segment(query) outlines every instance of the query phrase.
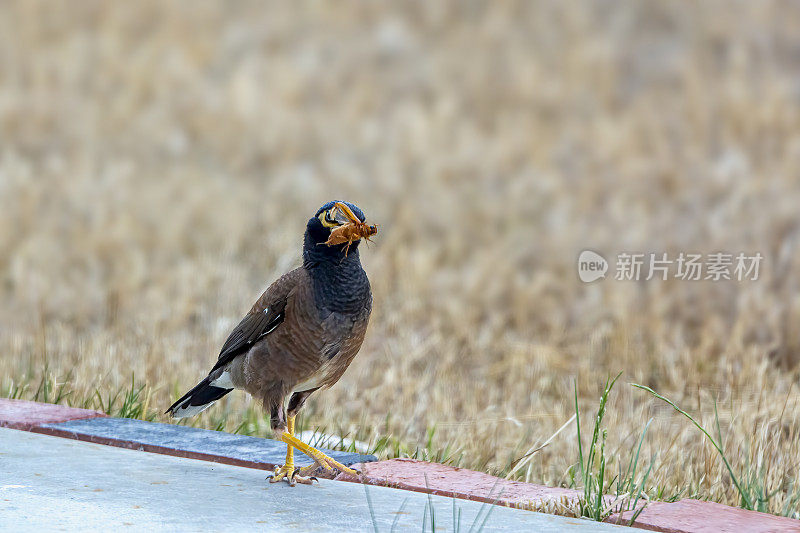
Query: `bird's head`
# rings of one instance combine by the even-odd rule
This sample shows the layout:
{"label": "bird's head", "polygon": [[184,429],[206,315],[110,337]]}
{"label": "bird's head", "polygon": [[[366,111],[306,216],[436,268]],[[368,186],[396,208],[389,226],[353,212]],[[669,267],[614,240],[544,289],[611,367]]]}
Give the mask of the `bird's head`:
{"label": "bird's head", "polygon": [[328,257],[333,258],[340,258],[356,251],[359,243],[362,238],[368,239],[377,233],[377,226],[366,224],[366,218],[362,210],[352,203],[341,201],[331,201],[322,206],[308,222],[305,237],[304,255],[308,256],[310,254],[318,258]]}

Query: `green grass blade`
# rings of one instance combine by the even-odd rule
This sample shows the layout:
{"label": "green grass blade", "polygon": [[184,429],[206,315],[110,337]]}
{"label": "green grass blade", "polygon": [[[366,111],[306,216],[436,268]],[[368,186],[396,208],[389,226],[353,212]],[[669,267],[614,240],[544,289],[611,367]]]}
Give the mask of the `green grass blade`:
{"label": "green grass blade", "polygon": [[379,533],[379,529],[377,523],[374,509],[371,498],[369,492],[367,483],[363,483],[366,498],[370,514],[370,515],[374,533]]}
{"label": "green grass blade", "polygon": [[[407,496],[403,501],[399,509],[395,514],[395,517],[392,524],[390,529],[390,533],[393,533],[396,529],[400,517],[403,513],[406,506],[409,498]],[[375,531],[377,531],[377,527],[373,519],[373,526]]]}
{"label": "green grass blade", "polygon": [[632,386],[648,392],[657,398],[667,403],[675,410],[691,421],[707,438],[718,452],[724,463],[744,503],[746,508],[752,510],[753,506],[752,502],[749,496],[744,490],[737,476],[736,476],[721,447],[707,431],[690,415],[675,404],[675,403],[646,386],[633,383]]}

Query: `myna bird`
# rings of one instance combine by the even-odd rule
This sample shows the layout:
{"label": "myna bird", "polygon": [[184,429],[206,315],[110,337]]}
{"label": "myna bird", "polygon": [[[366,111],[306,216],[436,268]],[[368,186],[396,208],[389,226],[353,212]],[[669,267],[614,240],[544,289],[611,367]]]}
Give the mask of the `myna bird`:
{"label": "myna bird", "polygon": [[[329,471],[335,469],[352,474],[358,473],[299,440],[293,435],[295,417],[312,392],[330,387],[338,381],[360,349],[365,335],[372,306],[370,283],[360,261],[358,248],[359,240],[377,234],[377,227],[366,224],[364,212],[349,202],[332,201],[321,207],[307,223],[303,248],[303,265],[282,276],[265,291],[225,341],[216,363],[206,378],[178,400],[166,411],[176,419],[196,415],[234,389],[244,390],[260,401],[270,414],[271,427],[277,437],[287,444],[286,464],[275,469],[271,482],[285,479],[292,486],[297,482],[309,484],[313,481],[307,474],[320,466]],[[315,464],[301,469],[294,466],[293,448],[297,448],[314,460]]]}

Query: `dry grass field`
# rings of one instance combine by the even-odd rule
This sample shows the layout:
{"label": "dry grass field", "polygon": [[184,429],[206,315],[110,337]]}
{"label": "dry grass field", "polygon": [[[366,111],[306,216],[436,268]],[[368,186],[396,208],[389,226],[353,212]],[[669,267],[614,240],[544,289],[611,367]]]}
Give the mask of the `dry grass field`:
{"label": "dry grass field", "polygon": [[[425,457],[541,483],[581,486],[575,423],[570,424],[539,452],[514,462],[554,434],[575,412],[575,382],[586,444],[606,378],[624,372],[609,396],[605,419],[608,492],[615,472],[623,474],[649,419],[635,483],[654,460],[644,490],[650,498],[697,497],[737,505],[744,503],[717,451],[687,419],[631,383],[641,383],[674,400],[718,439],[753,508],[800,517],[800,39],[800,7],[787,2],[617,3],[518,2],[402,3],[106,2],[78,1],[0,3],[0,394],[94,407],[161,421],[163,409],[207,372],[228,332],[267,284],[298,263],[305,221],[327,199],[344,198],[359,204],[382,231],[361,255],[374,289],[375,309],[363,351],[336,387],[311,399],[302,426],[369,442],[379,455]],[[617,281],[612,277],[586,285],[577,277],[576,256],[587,247],[613,259],[619,252],[760,252],[764,257],[758,281]],[[256,404],[237,392],[192,422],[199,426],[266,435],[269,428]]]}

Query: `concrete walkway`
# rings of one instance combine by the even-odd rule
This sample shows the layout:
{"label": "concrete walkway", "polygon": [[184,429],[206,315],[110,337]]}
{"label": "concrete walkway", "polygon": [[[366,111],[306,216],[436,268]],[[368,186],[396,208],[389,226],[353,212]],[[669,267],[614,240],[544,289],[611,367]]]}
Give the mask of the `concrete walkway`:
{"label": "concrete walkway", "polygon": [[[574,531],[587,532],[620,530],[616,526],[554,516],[384,487],[368,486],[353,483],[323,480],[311,487],[266,483],[265,471],[124,449],[9,429],[0,429],[0,531],[78,530],[185,531],[229,530],[308,531],[373,531],[373,517],[379,531],[390,531],[394,523],[397,531],[422,531],[424,519],[429,532],[433,507],[436,530],[449,531],[477,531],[485,519],[484,531]],[[372,503],[372,514],[366,496]]]}

